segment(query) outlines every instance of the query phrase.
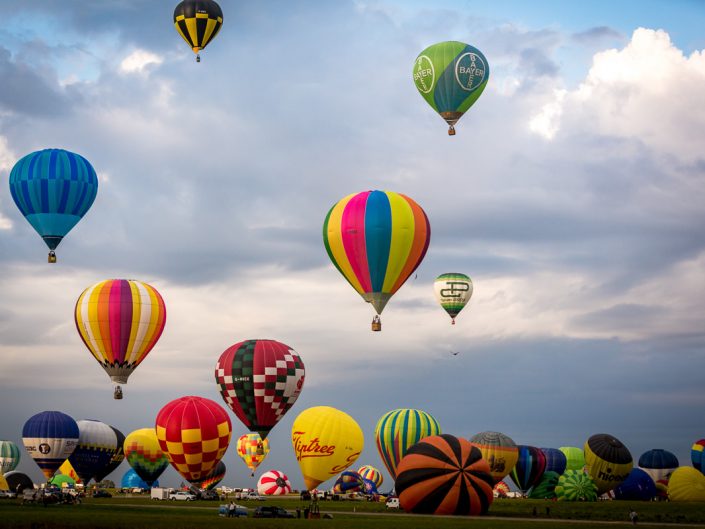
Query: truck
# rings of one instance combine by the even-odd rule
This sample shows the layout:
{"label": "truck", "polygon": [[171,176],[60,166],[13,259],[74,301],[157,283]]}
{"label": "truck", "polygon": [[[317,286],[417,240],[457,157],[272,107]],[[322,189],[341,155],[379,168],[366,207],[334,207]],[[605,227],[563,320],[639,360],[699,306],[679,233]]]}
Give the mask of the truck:
{"label": "truck", "polygon": [[153,500],[168,500],[169,494],[169,489],[165,488],[155,487],[151,489],[150,498]]}

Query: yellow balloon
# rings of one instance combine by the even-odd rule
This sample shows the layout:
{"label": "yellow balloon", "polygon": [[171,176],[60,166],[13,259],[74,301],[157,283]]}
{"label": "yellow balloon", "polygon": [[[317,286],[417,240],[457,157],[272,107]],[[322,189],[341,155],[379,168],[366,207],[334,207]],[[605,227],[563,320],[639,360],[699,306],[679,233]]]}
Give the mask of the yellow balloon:
{"label": "yellow balloon", "polygon": [[255,471],[259,465],[266,457],[270,451],[269,442],[267,438],[263,440],[258,432],[241,435],[237,442],[237,452],[252,472],[253,477]]}
{"label": "yellow balloon", "polygon": [[320,484],[346,469],[357,460],[364,447],[364,437],[361,429],[354,419],[345,413],[332,407],[320,406],[307,409],[300,413],[292,425],[292,445],[304,479],[307,490],[312,490]]}
{"label": "yellow balloon", "polygon": [[78,484],[82,483],[82,481],[75,471],[68,459],[59,467],[58,471],[60,474],[68,476],[72,478]]}
{"label": "yellow balloon", "polygon": [[633,467],[633,459],[627,447],[615,437],[609,434],[597,434],[592,436],[585,442],[584,449],[586,471],[590,476],[597,487],[598,496],[615,488],[626,480]]}
{"label": "yellow balloon", "polygon": [[7,482],[3,476],[1,474],[0,477],[0,490],[9,490],[9,486]]}
{"label": "yellow balloon", "polygon": [[683,466],[676,469],[672,474],[668,483],[668,500],[675,502],[691,502],[689,501],[701,502],[705,502],[705,476],[695,468]]}

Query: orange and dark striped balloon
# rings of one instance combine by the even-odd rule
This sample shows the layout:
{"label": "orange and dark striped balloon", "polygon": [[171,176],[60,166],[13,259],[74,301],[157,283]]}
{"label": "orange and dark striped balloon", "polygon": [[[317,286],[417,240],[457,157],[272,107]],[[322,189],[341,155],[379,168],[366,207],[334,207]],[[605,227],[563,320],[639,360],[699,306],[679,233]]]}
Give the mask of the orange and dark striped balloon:
{"label": "orange and dark striped balloon", "polygon": [[410,448],[398,466],[395,488],[399,496],[401,506],[405,511],[422,514],[473,515],[485,514],[493,500],[493,489],[494,481],[490,473],[489,464],[483,459],[480,450],[464,439],[443,433],[443,435],[426,437]]}

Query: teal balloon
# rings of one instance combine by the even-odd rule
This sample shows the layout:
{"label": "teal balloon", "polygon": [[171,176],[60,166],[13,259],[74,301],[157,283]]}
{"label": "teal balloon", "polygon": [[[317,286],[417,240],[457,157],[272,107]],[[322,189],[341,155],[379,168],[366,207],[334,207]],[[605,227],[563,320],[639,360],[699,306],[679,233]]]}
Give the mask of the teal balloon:
{"label": "teal balloon", "polygon": [[471,45],[455,41],[447,41],[431,45],[422,51],[416,59],[413,68],[413,77],[416,87],[423,98],[449,125],[449,135],[455,134],[454,125],[477,100],[485,89],[489,78],[489,64],[482,52]]}
{"label": "teal balloon", "polygon": [[54,251],[61,241],[89,210],[97,195],[98,183],[96,172],[90,163],[81,155],[61,149],[46,149],[28,154],[19,160],[11,171],[9,181],[11,195],[21,213],[43,239],[50,250]]}

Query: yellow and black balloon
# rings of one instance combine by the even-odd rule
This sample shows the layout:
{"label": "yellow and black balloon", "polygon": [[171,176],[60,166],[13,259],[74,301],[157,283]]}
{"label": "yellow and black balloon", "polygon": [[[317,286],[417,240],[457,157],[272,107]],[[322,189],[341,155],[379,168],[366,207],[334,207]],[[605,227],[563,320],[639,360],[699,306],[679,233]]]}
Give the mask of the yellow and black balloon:
{"label": "yellow and black balloon", "polygon": [[174,13],[174,24],[176,29],[181,36],[189,45],[196,54],[196,61],[200,62],[199,52],[206,47],[211,40],[216,36],[222,27],[223,19],[223,13],[218,3],[213,0],[184,0],[176,6]]}

